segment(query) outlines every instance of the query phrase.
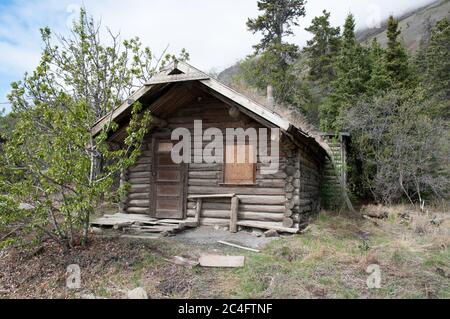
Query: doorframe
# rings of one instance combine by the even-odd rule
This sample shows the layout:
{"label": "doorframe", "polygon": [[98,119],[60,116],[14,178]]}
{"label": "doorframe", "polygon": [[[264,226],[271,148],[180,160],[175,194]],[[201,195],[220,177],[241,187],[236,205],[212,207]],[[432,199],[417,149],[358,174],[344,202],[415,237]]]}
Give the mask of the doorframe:
{"label": "doorframe", "polygon": [[[157,166],[156,159],[156,146],[158,141],[163,140],[171,141],[171,131],[166,131],[164,132],[159,132],[152,134],[151,144],[152,158],[150,180],[151,186],[149,195],[151,200],[150,209],[149,213],[150,217],[156,218],[156,181],[155,177],[157,172],[156,171]],[[182,162],[180,165],[181,180],[182,192],[181,196],[182,200],[182,220],[187,218],[187,210],[188,176],[188,164]]]}

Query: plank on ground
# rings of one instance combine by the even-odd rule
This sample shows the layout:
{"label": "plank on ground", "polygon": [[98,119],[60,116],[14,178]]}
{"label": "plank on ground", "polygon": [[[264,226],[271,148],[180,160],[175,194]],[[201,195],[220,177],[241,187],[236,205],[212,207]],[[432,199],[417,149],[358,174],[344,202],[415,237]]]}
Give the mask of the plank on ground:
{"label": "plank on ground", "polygon": [[202,255],[199,260],[200,265],[203,267],[215,267],[234,268],[243,267],[245,262],[245,257],[243,256],[232,256],[210,255]]}
{"label": "plank on ground", "polygon": [[232,247],[241,249],[245,250],[259,253],[260,251],[260,250],[248,247],[243,246],[238,244],[230,243],[232,242],[222,241],[218,241],[218,243]]}

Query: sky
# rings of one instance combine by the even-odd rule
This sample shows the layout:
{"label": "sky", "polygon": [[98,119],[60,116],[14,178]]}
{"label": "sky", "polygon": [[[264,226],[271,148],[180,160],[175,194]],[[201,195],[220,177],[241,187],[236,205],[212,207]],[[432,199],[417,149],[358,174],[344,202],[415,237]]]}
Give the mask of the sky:
{"label": "sky", "polygon": [[[6,96],[10,88],[10,83],[21,79],[25,71],[32,72],[39,60],[42,47],[40,39],[39,28],[47,26],[55,33],[65,35],[69,33],[72,20],[77,17],[80,7],[85,6],[89,14],[116,33],[120,33],[123,39],[138,36],[145,46],[149,46],[155,54],[161,53],[167,46],[170,53],[178,53],[185,47],[190,54],[190,63],[201,70],[219,72],[252,53],[252,45],[256,44],[260,37],[247,31],[246,24],[248,17],[257,17],[257,0],[84,0],[0,0],[0,112],[3,107],[8,111],[9,107]],[[347,14],[351,11],[355,16],[358,29],[377,26],[391,14],[399,15],[411,9],[430,3],[434,0],[308,0],[306,7],[307,15],[299,20],[300,26],[294,29],[294,36],[288,40],[303,47],[310,36],[304,29],[309,25],[312,18],[321,14],[324,9],[331,12],[331,23],[336,26],[342,25]]]}

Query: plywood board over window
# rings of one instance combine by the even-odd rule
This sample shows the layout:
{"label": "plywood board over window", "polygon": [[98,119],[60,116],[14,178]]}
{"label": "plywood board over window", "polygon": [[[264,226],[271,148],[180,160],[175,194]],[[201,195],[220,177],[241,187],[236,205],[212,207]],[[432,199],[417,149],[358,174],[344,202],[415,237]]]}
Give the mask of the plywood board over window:
{"label": "plywood board over window", "polygon": [[[253,145],[237,145],[226,145],[225,151],[224,178],[224,184],[231,185],[255,185],[256,169],[256,160],[255,151]],[[245,154],[245,157],[242,156]]]}

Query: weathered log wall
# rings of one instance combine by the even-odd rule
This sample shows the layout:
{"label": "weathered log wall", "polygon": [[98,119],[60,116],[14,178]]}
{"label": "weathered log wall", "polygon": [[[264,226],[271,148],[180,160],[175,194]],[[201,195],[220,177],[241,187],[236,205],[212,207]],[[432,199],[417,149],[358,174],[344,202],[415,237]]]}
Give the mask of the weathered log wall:
{"label": "weathered log wall", "polygon": [[307,221],[310,215],[316,213],[320,207],[320,184],[321,180],[320,171],[321,168],[319,159],[312,153],[308,145],[304,144],[299,141],[295,144],[287,140],[283,143],[286,150],[286,190],[286,216],[290,215],[294,222],[301,224]]}
{"label": "weathered log wall", "polygon": [[151,135],[149,134],[144,140],[141,148],[142,152],[140,157],[135,165],[129,168],[124,176],[125,180],[131,185],[125,202],[123,206],[123,210],[128,213],[150,214],[150,201],[152,188],[151,185],[151,178],[152,148],[152,144]]}
{"label": "weathered log wall", "polygon": [[317,213],[320,209],[321,172],[320,172],[322,168],[320,159],[316,157],[313,153],[311,153],[308,147],[304,146],[299,149],[300,177],[300,186],[299,193],[300,197],[299,208],[300,220],[301,222],[306,221],[311,214]]}

